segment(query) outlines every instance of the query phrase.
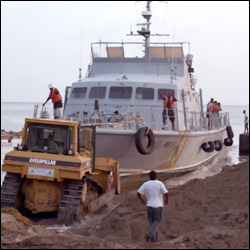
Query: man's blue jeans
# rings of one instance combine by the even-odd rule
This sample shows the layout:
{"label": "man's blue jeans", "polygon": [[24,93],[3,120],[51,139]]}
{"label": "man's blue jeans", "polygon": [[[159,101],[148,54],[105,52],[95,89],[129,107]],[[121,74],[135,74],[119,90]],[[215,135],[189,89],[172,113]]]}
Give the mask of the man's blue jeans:
{"label": "man's blue jeans", "polygon": [[150,225],[149,231],[147,232],[146,237],[147,239],[148,237],[151,241],[152,242],[156,242],[158,239],[158,229],[160,225],[160,223],[162,219],[162,207],[155,208],[147,206],[147,215],[148,221]]}

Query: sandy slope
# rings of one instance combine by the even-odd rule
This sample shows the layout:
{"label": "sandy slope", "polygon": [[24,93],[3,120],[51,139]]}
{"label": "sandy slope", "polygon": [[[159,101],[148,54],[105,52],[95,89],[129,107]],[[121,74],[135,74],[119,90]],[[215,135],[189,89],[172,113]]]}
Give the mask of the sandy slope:
{"label": "sandy slope", "polygon": [[39,222],[40,225],[33,223],[15,211],[1,211],[1,248],[6,249],[17,248],[30,249],[109,249],[113,248],[122,249],[140,248],[191,249],[199,248],[206,249],[245,249],[249,248],[249,161],[238,165],[224,168],[222,172],[212,177],[208,177],[204,179],[195,179],[188,182],[183,185],[169,189],[169,205],[164,207],[164,217],[160,227],[159,236],[159,242],[155,243],[145,243],[144,236],[148,226],[146,215],[146,207],[142,205],[136,195],[136,190],[130,191],[121,195],[114,200],[112,204],[87,217],[85,221],[74,225],[66,230],[60,232],[60,230],[46,228],[53,220]]}

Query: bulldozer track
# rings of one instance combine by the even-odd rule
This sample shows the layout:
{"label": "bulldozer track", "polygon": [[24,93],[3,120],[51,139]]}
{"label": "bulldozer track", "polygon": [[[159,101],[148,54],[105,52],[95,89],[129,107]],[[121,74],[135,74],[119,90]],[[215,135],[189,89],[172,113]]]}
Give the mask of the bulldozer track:
{"label": "bulldozer track", "polygon": [[[58,211],[57,222],[60,224],[70,225],[71,224],[75,221],[80,219],[83,214],[87,212],[88,214],[88,204],[92,198],[88,196],[91,189],[97,196],[98,196],[102,194],[104,192],[102,187],[92,178],[90,177],[86,177],[88,178],[84,178],[81,180],[73,180],[69,179],[65,180],[65,185],[64,192],[61,198],[61,202],[60,202]],[[88,186],[87,187],[87,197],[89,198],[84,197],[85,201],[84,200],[84,205],[82,202],[84,185]]]}
{"label": "bulldozer track", "polygon": [[65,180],[65,185],[64,192],[62,196],[60,204],[59,203],[58,215],[57,219],[59,223],[64,223],[67,225],[71,224],[77,217],[78,214],[80,210],[81,201],[83,189],[85,181],[84,179],[80,180],[74,180],[69,179]]}
{"label": "bulldozer track", "polygon": [[12,173],[7,172],[1,188],[1,208],[6,207],[15,207],[18,195],[19,195],[19,191],[21,187],[22,181],[21,175],[20,174]]}

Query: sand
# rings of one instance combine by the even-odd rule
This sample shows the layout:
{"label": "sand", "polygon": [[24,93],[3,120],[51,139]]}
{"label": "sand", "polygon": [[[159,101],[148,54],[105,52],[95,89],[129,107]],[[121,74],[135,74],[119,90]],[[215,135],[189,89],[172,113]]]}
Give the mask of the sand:
{"label": "sand", "polygon": [[148,227],[146,216],[146,208],[139,200],[136,195],[136,190],[129,191],[118,196],[107,206],[90,215],[83,221],[67,228],[50,229],[53,223],[53,219],[42,220],[36,223],[19,214],[16,210],[1,211],[1,249],[8,249],[121,249],[145,249],[149,248],[164,249],[193,249],[197,248],[206,249],[249,249],[249,161],[236,165],[224,167],[220,173],[204,179],[193,179],[180,186],[169,188],[169,204],[164,207],[164,215],[159,232],[159,241],[155,243],[148,243],[143,239]]}

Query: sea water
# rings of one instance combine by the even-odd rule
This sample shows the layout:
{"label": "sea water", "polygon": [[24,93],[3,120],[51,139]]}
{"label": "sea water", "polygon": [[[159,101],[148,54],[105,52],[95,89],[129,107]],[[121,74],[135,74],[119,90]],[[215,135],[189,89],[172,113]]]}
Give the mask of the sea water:
{"label": "sea water", "polygon": [[[239,135],[244,132],[244,119],[243,110],[246,110],[248,115],[249,106],[244,106],[222,105],[222,112],[229,112],[230,116],[230,123],[232,127],[234,133],[233,144],[231,147],[226,147],[216,156],[214,160],[214,164],[221,164],[228,165],[237,164],[244,161],[244,157],[239,157]],[[42,110],[42,103],[16,102],[1,102],[1,130],[11,131],[18,132],[22,130],[24,123],[25,118],[29,118],[33,117],[35,105],[38,105],[37,117],[39,117]],[[15,146],[22,141],[19,139],[14,139],[11,144],[8,144],[7,141],[1,141],[1,168],[2,170],[2,165],[5,154],[13,149],[14,145]],[[53,104],[49,101],[44,108],[43,111],[45,110],[49,113],[51,118],[53,118]],[[1,184],[6,173],[1,171],[1,172]]]}
{"label": "sea water", "polygon": [[[37,117],[40,117],[40,114],[42,110],[42,103],[20,102],[1,102],[1,130],[5,129],[7,131],[12,131],[17,132],[21,131],[24,125],[24,122],[25,118],[32,118],[34,113],[34,109],[35,105],[38,105]],[[53,103],[49,102],[44,106],[43,111],[45,111],[46,110],[50,115],[51,118],[53,118]]]}

